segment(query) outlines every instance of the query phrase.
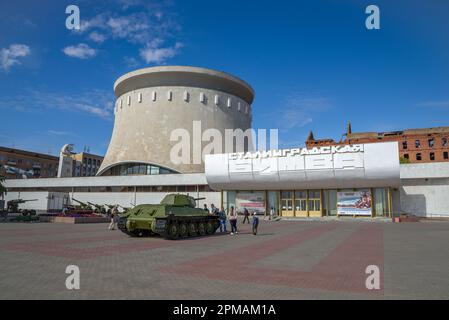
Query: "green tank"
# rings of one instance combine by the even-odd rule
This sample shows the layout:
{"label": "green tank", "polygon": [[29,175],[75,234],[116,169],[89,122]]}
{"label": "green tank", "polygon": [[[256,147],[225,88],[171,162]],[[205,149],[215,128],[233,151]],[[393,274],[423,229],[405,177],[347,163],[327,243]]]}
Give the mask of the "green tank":
{"label": "green tank", "polygon": [[168,239],[175,239],[209,235],[215,233],[219,226],[219,221],[218,216],[209,213],[203,209],[196,208],[196,200],[200,200],[187,195],[179,194],[167,194],[159,205],[148,204],[137,205],[125,213],[121,214],[118,223],[118,228],[123,232],[131,236],[148,236],[154,234],[158,234]]}

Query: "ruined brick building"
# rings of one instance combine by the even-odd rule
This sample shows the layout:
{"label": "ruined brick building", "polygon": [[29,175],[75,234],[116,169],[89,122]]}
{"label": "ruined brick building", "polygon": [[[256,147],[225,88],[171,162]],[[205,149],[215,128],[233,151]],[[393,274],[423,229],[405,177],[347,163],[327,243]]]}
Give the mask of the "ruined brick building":
{"label": "ruined brick building", "polygon": [[449,161],[449,127],[440,127],[417,129],[408,129],[399,131],[383,132],[352,132],[350,123],[348,123],[346,133],[344,136],[345,138],[337,142],[332,139],[315,139],[311,131],[305,143],[308,148],[316,146],[328,146],[346,144],[373,143],[377,142],[396,141],[398,142],[399,151],[401,162],[408,163],[442,162]]}

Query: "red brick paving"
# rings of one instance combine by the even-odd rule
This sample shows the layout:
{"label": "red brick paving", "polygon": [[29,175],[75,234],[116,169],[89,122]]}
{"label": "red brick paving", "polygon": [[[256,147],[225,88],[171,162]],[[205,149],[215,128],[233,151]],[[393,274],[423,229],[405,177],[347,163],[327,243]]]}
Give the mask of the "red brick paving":
{"label": "red brick paving", "polygon": [[382,294],[384,290],[376,290],[368,291],[365,286],[365,270],[368,265],[378,265],[382,276],[383,272],[383,237],[382,230],[377,224],[368,224],[359,228],[326,257],[313,267],[311,271],[281,270],[247,266],[251,263],[279,252],[293,246],[297,246],[306,241],[310,241],[338,227],[338,223],[333,223],[310,228],[293,234],[247,246],[223,253],[216,254],[185,262],[173,267],[159,268],[160,272],[169,272],[197,277],[229,281],[269,284],[299,288],[310,288],[341,291]]}

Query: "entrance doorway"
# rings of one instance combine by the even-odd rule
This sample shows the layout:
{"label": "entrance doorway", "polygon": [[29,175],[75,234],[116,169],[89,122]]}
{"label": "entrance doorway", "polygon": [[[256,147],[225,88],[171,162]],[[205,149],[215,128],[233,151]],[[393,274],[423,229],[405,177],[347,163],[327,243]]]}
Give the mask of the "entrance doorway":
{"label": "entrance doorway", "polygon": [[285,217],[292,217],[294,216],[293,199],[293,192],[291,191],[281,191],[281,215]]}
{"label": "entrance doorway", "polygon": [[300,217],[306,217],[308,216],[307,207],[307,192],[306,190],[302,190],[300,191],[295,191],[295,216]]}
{"label": "entrance doorway", "polygon": [[319,190],[309,190],[308,195],[309,193],[308,202],[308,206],[309,216],[312,217],[320,217],[322,216],[321,211],[321,191]]}

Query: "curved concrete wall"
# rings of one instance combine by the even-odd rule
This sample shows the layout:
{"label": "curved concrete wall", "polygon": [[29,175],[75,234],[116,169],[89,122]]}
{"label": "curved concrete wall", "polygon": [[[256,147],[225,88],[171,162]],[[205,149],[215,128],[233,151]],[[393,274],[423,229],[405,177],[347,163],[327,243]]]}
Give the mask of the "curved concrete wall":
{"label": "curved concrete wall", "polygon": [[[117,98],[115,108],[115,121],[111,141],[98,175],[102,174],[108,169],[120,163],[137,162],[158,165],[182,173],[204,172],[204,163],[194,164],[191,154],[191,164],[174,164],[170,159],[170,150],[180,141],[170,141],[171,132],[176,129],[186,129],[190,134],[192,150],[193,126],[193,121],[201,121],[201,128],[202,132],[208,129],[218,129],[224,137],[225,129],[240,129],[245,130],[251,128],[252,114],[251,106],[254,96],[252,88],[243,81],[228,74],[207,69],[190,67],[156,67],[142,69],[126,74],[117,80],[114,87]],[[210,143],[203,142],[202,147]]]}

